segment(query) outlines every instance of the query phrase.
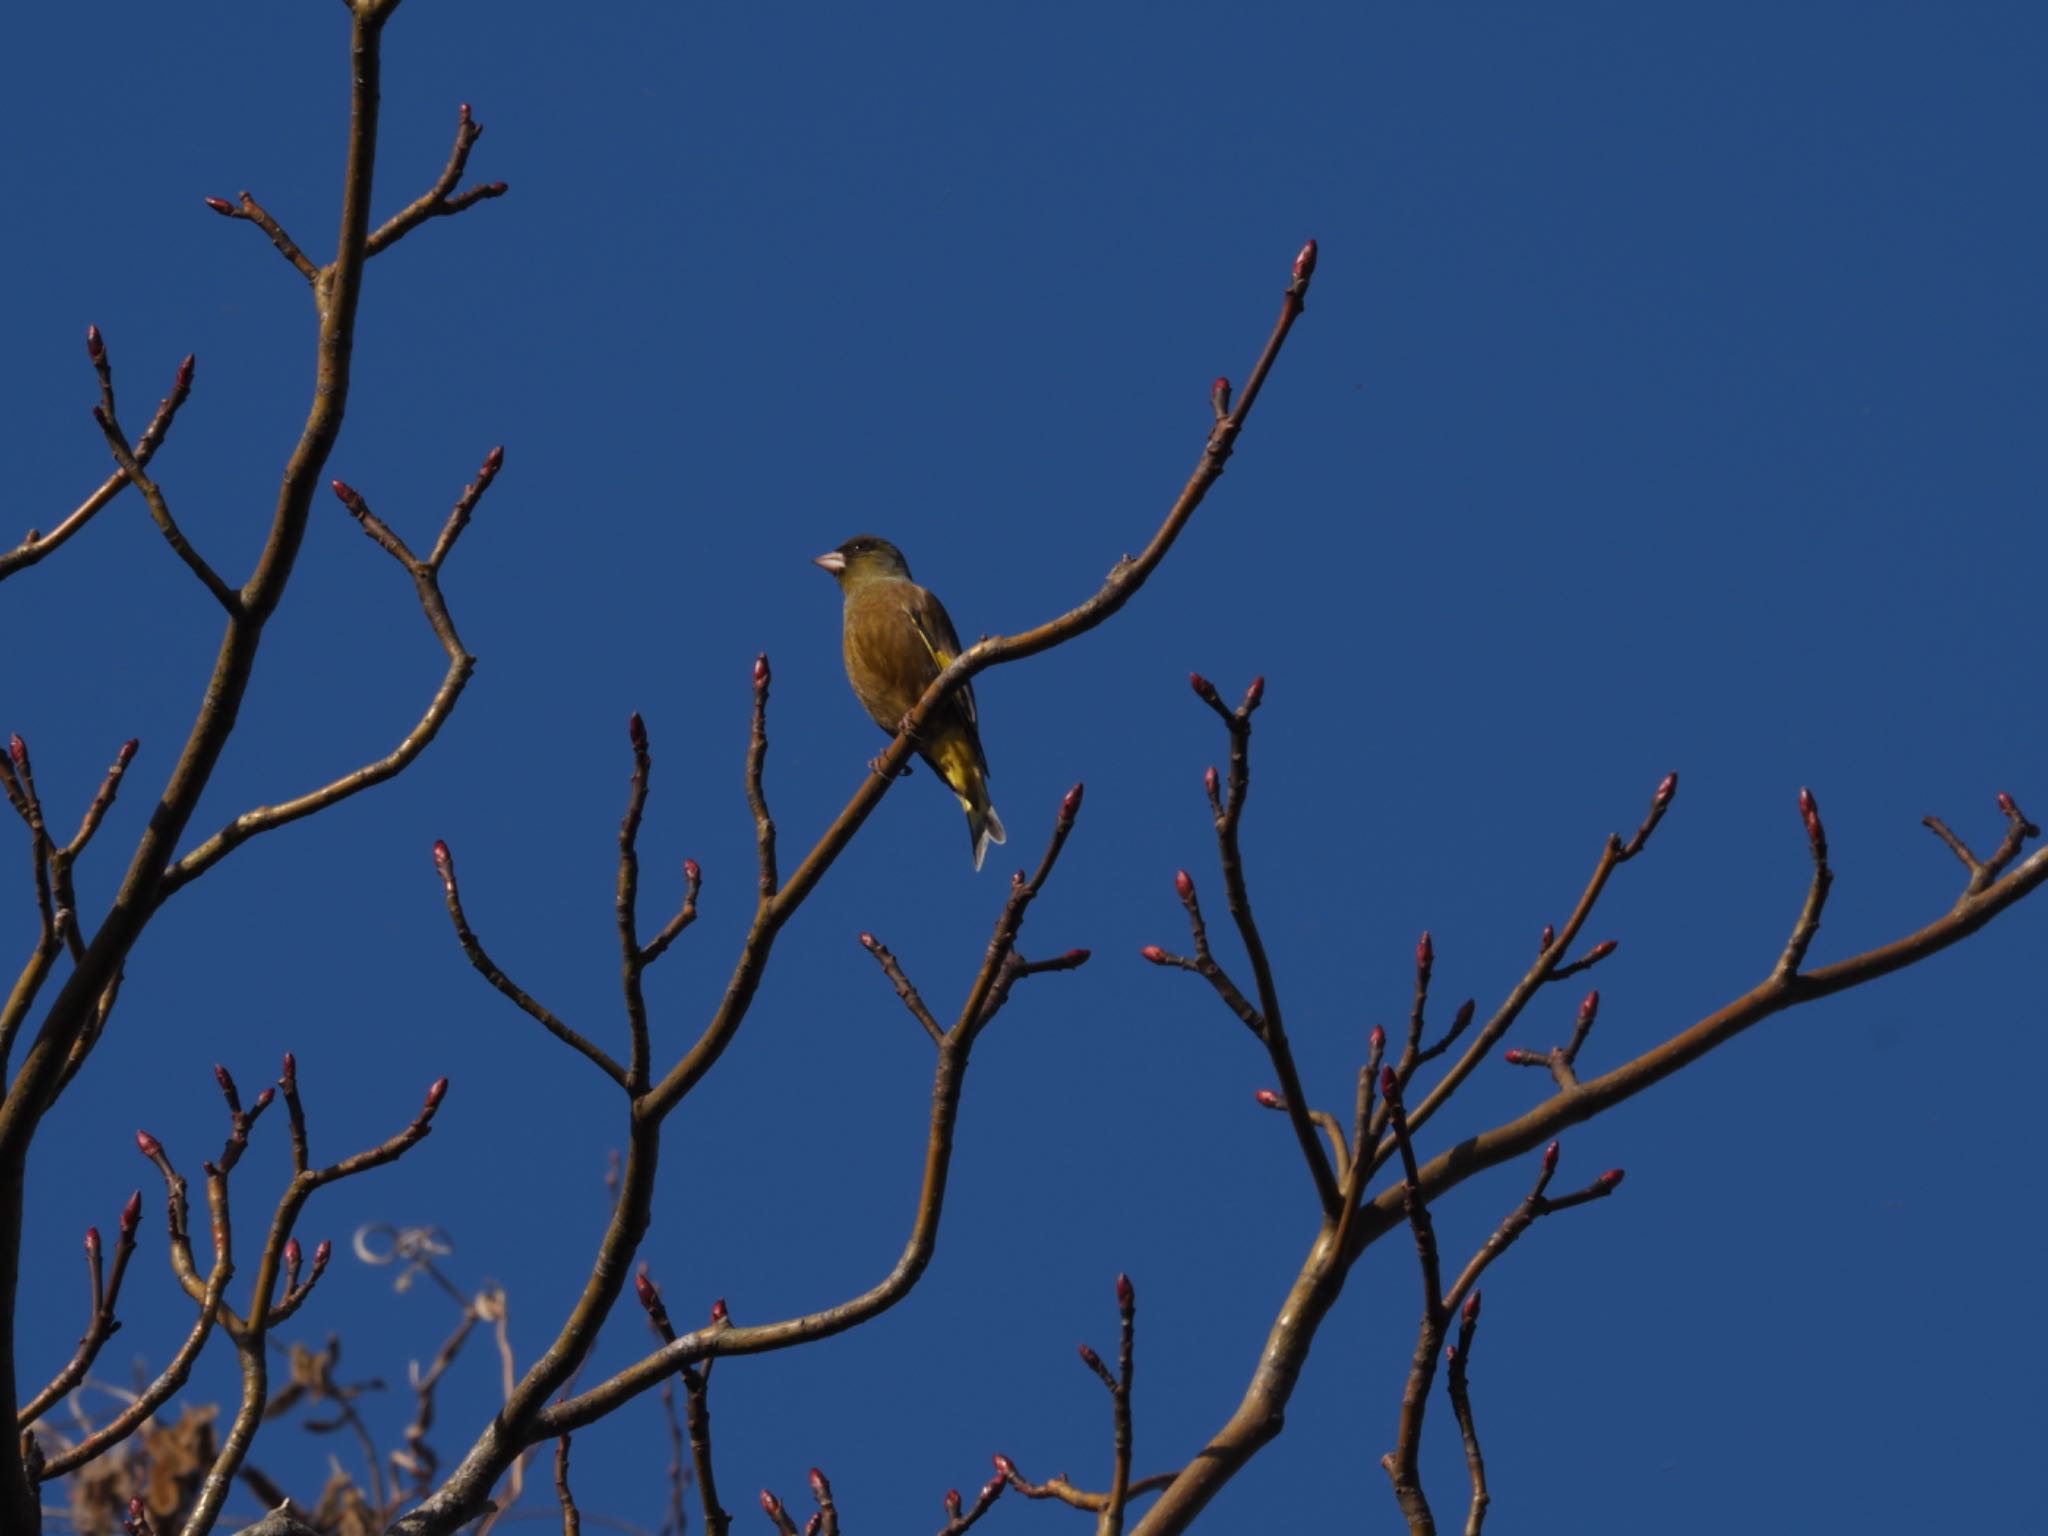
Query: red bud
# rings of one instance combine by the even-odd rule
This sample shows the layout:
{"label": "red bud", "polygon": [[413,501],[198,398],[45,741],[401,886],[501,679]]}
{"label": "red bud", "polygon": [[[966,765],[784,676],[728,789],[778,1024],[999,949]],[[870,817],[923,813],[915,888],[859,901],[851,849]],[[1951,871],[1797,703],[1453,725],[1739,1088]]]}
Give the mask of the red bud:
{"label": "red bud", "polygon": [[296,1061],[294,1053],[287,1051],[283,1057],[280,1084],[288,1090],[295,1088],[296,1084]]}
{"label": "red bud", "polygon": [[1063,797],[1058,815],[1059,823],[1064,826],[1071,826],[1077,815],[1083,800],[1085,785],[1078,781]]}
{"label": "red bud", "polygon": [[809,1483],[814,1496],[820,1503],[829,1503],[832,1497],[829,1481],[820,1469],[813,1467],[809,1473]]}
{"label": "red bud", "polygon": [[461,121],[466,123],[470,121],[471,117],[471,107],[469,103],[465,102],[459,104],[459,116]]}
{"label": "red bud", "polygon": [[1599,1185],[1610,1190],[1618,1186],[1625,1176],[1625,1169],[1615,1168],[1602,1173],[1597,1181]]}
{"label": "red bud", "polygon": [[1175,874],[1174,881],[1176,892],[1184,902],[1192,899],[1194,895],[1194,886],[1191,878],[1185,869],[1181,869]]}
{"label": "red bud", "polygon": [[480,468],[479,479],[485,482],[495,477],[502,467],[504,456],[504,447],[500,445],[493,448],[486,456]]}
{"label": "red bud", "polygon": [[2018,815],[2016,804],[2012,796],[2002,791],[1997,794],[1997,802],[2001,811],[2009,817]]}
{"label": "red bud", "polygon": [[1465,1324],[1470,1326],[1476,1323],[1481,1309],[1481,1291],[1474,1290],[1466,1302],[1462,1310],[1462,1317]]}
{"label": "red bud", "polygon": [[1013,1462],[1005,1455],[998,1453],[991,1458],[1000,1478],[1008,1479],[1016,1477],[1017,1473]]}
{"label": "red bud", "polygon": [[1205,770],[1204,779],[1205,789],[1209,795],[1214,796],[1219,793],[1219,778],[1218,771],[1213,765]]}
{"label": "red bud", "polygon": [[693,858],[686,858],[683,867],[687,882],[693,886],[701,882],[701,870],[697,861]]}
{"label": "red bud", "polygon": [[1618,947],[1618,940],[1608,939],[1596,944],[1588,955],[1588,963],[1603,959],[1615,951]]}
{"label": "red bud", "polygon": [[1096,1351],[1086,1343],[1078,1345],[1078,1353],[1083,1362],[1093,1369],[1100,1367],[1100,1358]]}
{"label": "red bud", "polygon": [[438,1108],[449,1086],[449,1079],[445,1076],[435,1079],[427,1091],[425,1099],[425,1109],[430,1112]]}
{"label": "red bud", "polygon": [[961,1511],[962,1505],[961,1497],[957,1489],[949,1489],[943,1497],[943,1505],[948,1515],[957,1519]]}
{"label": "red bud", "polygon": [[1078,948],[1067,951],[1060,959],[1064,964],[1077,967],[1086,963],[1091,956],[1092,951],[1086,948]]}
{"label": "red bud", "polygon": [[181,363],[174,381],[174,392],[180,395],[189,393],[193,381],[196,364],[196,356],[188,353]]}
{"label": "red bud", "polygon": [[753,670],[753,686],[757,693],[767,690],[770,680],[770,669],[767,653],[763,652],[758,655]]}
{"label": "red bud", "polygon": [[226,200],[218,197],[205,197],[204,202],[211,210],[224,217],[234,217],[236,212],[235,206]]}
{"label": "red bud", "polygon": [[1211,390],[1211,403],[1218,415],[1226,415],[1230,407],[1231,385],[1227,377],[1219,376],[1214,380]]}
{"label": "red bud", "polygon": [[780,1500],[770,1490],[762,1489],[759,1496],[760,1505],[764,1512],[772,1518],[779,1517],[784,1510]]}
{"label": "red bud", "polygon": [[1589,1021],[1596,1016],[1600,1003],[1600,995],[1597,989],[1589,992],[1579,1008],[1578,1017],[1581,1022]]}
{"label": "red bud", "polygon": [[647,734],[642,716],[636,711],[629,716],[629,742],[636,753],[645,752],[647,745]]}
{"label": "red bud", "polygon": [[1547,952],[1555,942],[1555,931],[1554,926],[1546,924],[1542,931],[1539,946],[1539,952]]}
{"label": "red bud", "polygon": [[330,485],[332,490],[337,497],[352,508],[354,503],[359,500],[357,492],[350,486],[340,479],[331,479]]}
{"label": "red bud", "polygon": [[116,760],[118,765],[124,768],[131,762],[139,748],[139,739],[131,738],[119,749]]}
{"label": "red bud", "polygon": [[1394,1071],[1389,1067],[1384,1067],[1381,1074],[1380,1085],[1381,1096],[1390,1103],[1399,1104],[1399,1085]]}
{"label": "red bud", "polygon": [[284,1253],[285,1262],[290,1269],[295,1270],[301,1265],[302,1253],[301,1246],[298,1239],[294,1236],[288,1240]]}
{"label": "red bud", "polygon": [[1542,1160],[1542,1169],[1545,1174],[1553,1173],[1557,1165],[1560,1153],[1560,1143],[1556,1140],[1552,1140],[1546,1148]]}
{"label": "red bud", "polygon": [[1189,677],[1190,686],[1197,695],[1207,700],[1214,700],[1217,696],[1214,687],[1204,676],[1197,672],[1190,672]]}
{"label": "red bud", "polygon": [[500,180],[489,184],[490,195],[503,195],[508,189],[508,183]]}
{"label": "red bud", "polygon": [[634,1281],[637,1297],[643,1307],[652,1311],[658,1300],[657,1292],[644,1267],[636,1273]]}
{"label": "red bud", "polygon": [[1159,945],[1146,945],[1141,948],[1140,953],[1143,958],[1156,965],[1164,965],[1170,962],[1167,953]]}
{"label": "red bud", "polygon": [[268,1107],[275,1097],[275,1087],[266,1086],[259,1094],[254,1102],[252,1114],[259,1113]]}
{"label": "red bud", "polygon": [[1826,850],[1825,835],[1818,811],[1817,802],[1809,789],[1802,787],[1799,796],[1799,806],[1809,839],[1817,857],[1824,858]]}
{"label": "red bud", "polygon": [[729,1321],[729,1315],[725,1299],[721,1297],[716,1299],[711,1308],[710,1317],[712,1324],[721,1324]]}
{"label": "red bud", "polygon": [[1311,278],[1315,270],[1318,254],[1317,242],[1311,238],[1304,246],[1295,259],[1293,266],[1293,276],[1296,282],[1304,282]]}
{"label": "red bud", "polygon": [[316,1246],[313,1267],[316,1275],[326,1267],[331,1257],[332,1251],[332,1241],[324,1239]]}
{"label": "red bud", "polygon": [[1127,1273],[1119,1273],[1116,1282],[1116,1295],[1120,1308],[1128,1310],[1134,1305],[1135,1294],[1133,1285]]}
{"label": "red bud", "polygon": [[1527,1061],[1537,1059],[1531,1054],[1519,1048],[1510,1048],[1504,1052],[1503,1059],[1510,1064],[1520,1065]]}
{"label": "red bud", "polygon": [[1256,707],[1262,699],[1265,683],[1263,675],[1255,677],[1245,693],[1241,707],[1247,712]]}
{"label": "red bud", "polygon": [[141,1194],[138,1190],[133,1192],[124,1206],[120,1221],[121,1230],[124,1234],[132,1234],[138,1225],[141,1212]]}
{"label": "red bud", "polygon": [[432,856],[435,864],[442,872],[445,877],[452,869],[452,854],[445,840],[436,840],[432,848]]}
{"label": "red bud", "polygon": [[861,945],[872,952],[878,947],[878,942],[872,933],[863,932],[858,935]]}
{"label": "red bud", "polygon": [[17,767],[23,766],[27,758],[28,752],[24,739],[18,734],[10,734],[9,743],[10,756]]}
{"label": "red bud", "polygon": [[1264,1107],[1273,1110],[1281,1110],[1285,1108],[1285,1101],[1277,1091],[1269,1088],[1263,1088],[1255,1091],[1255,1101]]}
{"label": "red bud", "polygon": [[138,1149],[145,1157],[154,1159],[161,1153],[160,1141],[145,1130],[138,1129],[134,1136]]}
{"label": "red bud", "polygon": [[1678,773],[1674,771],[1669,773],[1660,781],[1653,798],[1653,804],[1660,807],[1668,805],[1674,796],[1678,785]]}
{"label": "red bud", "polygon": [[1434,950],[1431,934],[1426,929],[1420,937],[1416,949],[1416,965],[1419,972],[1426,975],[1432,970],[1434,961]]}
{"label": "red bud", "polygon": [[103,359],[105,350],[102,335],[96,323],[88,326],[87,345],[88,353],[91,360],[97,364]]}
{"label": "red bud", "polygon": [[979,1498],[985,1501],[998,1495],[1008,1485],[1013,1473],[999,1472],[981,1490]]}
{"label": "red bud", "polygon": [[84,1236],[84,1245],[88,1255],[97,1255],[101,1246],[101,1240],[99,1232],[96,1226],[89,1226]]}
{"label": "red bud", "polygon": [[1369,1046],[1375,1056],[1385,1051],[1386,1033],[1384,1027],[1376,1024],[1370,1034],[1369,1039]]}
{"label": "red bud", "polygon": [[226,1068],[220,1064],[215,1064],[213,1070],[218,1084],[224,1093],[232,1095],[236,1092],[234,1081]]}

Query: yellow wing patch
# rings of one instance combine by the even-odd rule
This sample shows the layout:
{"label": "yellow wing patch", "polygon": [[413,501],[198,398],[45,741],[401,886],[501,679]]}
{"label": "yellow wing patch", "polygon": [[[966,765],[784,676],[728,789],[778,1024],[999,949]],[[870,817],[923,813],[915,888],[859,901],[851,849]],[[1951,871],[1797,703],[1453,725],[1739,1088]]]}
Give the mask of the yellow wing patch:
{"label": "yellow wing patch", "polygon": [[953,659],[952,654],[943,646],[935,642],[911,605],[905,604],[903,610],[911,625],[938,670],[943,670]]}

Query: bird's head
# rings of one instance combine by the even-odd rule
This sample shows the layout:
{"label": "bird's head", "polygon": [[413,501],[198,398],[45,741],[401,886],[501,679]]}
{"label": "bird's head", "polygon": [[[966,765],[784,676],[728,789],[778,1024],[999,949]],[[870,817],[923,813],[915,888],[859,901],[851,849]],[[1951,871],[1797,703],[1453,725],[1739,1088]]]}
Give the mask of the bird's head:
{"label": "bird's head", "polygon": [[828,553],[815,558],[813,563],[832,574],[843,589],[868,580],[910,579],[910,572],[901,552],[887,540],[871,535],[857,535]]}

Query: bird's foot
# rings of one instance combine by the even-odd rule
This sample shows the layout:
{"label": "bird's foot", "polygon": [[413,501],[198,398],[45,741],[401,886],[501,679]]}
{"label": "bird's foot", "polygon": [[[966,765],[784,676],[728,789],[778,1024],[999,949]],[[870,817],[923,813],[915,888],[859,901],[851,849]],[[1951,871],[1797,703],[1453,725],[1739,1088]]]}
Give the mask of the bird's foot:
{"label": "bird's foot", "polygon": [[913,771],[911,765],[906,763],[898,767],[893,774],[887,772],[883,754],[870,759],[868,765],[871,771],[878,777],[908,778]]}

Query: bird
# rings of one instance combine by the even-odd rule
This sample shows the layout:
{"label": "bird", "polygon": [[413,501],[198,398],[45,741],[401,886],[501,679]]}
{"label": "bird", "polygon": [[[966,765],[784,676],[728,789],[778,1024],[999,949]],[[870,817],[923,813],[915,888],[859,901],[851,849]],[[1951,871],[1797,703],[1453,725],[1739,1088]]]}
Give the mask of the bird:
{"label": "bird", "polygon": [[[860,534],[812,562],[833,575],[843,593],[843,654],[849,682],[862,705],[883,730],[893,736],[930,683],[962,650],[953,624],[938,597],[914,582],[901,550],[884,538]],[[957,797],[967,816],[975,870],[981,869],[989,845],[1006,842],[1005,829],[989,798],[987,760],[979,737],[977,708],[971,686],[961,686],[933,712],[916,741],[917,752]]]}

